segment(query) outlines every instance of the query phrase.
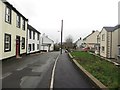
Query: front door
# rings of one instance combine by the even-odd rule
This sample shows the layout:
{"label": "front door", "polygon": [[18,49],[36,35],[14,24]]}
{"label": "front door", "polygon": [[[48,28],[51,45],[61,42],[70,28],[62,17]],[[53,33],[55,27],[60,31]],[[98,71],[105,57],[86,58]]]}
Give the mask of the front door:
{"label": "front door", "polygon": [[16,57],[19,57],[20,55],[20,36],[16,36]]}

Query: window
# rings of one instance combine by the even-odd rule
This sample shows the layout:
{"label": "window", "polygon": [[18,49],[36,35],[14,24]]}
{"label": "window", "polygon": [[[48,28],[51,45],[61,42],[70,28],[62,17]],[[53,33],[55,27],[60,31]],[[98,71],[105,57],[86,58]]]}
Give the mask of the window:
{"label": "window", "polygon": [[29,44],[29,51],[31,51],[31,44]]}
{"label": "window", "polygon": [[21,16],[17,15],[16,25],[19,29],[20,27],[20,17]]}
{"label": "window", "polygon": [[102,46],[102,50],[104,53],[105,49],[104,46]]}
{"label": "window", "polygon": [[35,32],[33,32],[33,39],[35,39]]}
{"label": "window", "polygon": [[119,57],[120,55],[120,48],[119,46],[118,51]]}
{"label": "window", "polygon": [[25,39],[26,38],[22,37],[22,49],[25,49]]}
{"label": "window", "polygon": [[37,44],[37,50],[39,50],[39,44]]}
{"label": "window", "polygon": [[37,39],[39,40],[39,32],[37,35]]}
{"label": "window", "polygon": [[105,41],[105,34],[102,34],[102,41]]}
{"label": "window", "polygon": [[11,35],[7,34],[5,34],[5,36],[4,40],[5,38],[4,42],[4,46],[5,52],[10,51],[11,51]]}
{"label": "window", "polygon": [[23,18],[22,22],[23,20],[22,25],[22,29],[25,30],[25,20]]}
{"label": "window", "polygon": [[10,24],[11,24],[11,9],[8,7],[6,7],[5,14],[5,21]]}
{"label": "window", "polygon": [[35,49],[35,44],[33,44],[33,52]]}
{"label": "window", "polygon": [[31,39],[31,30],[29,30],[29,39]]}

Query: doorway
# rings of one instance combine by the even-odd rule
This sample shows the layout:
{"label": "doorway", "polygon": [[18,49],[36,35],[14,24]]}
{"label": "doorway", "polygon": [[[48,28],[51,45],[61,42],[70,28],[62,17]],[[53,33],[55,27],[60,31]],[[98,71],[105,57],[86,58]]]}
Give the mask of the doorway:
{"label": "doorway", "polygon": [[19,57],[20,55],[20,36],[16,36],[16,57]]}

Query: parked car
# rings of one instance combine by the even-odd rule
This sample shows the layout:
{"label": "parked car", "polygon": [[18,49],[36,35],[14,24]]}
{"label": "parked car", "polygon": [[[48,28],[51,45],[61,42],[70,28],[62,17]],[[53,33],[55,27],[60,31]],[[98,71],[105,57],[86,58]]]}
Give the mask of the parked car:
{"label": "parked car", "polygon": [[86,52],[90,50],[90,48],[88,47],[84,47],[86,48],[81,48],[83,49],[81,50]]}

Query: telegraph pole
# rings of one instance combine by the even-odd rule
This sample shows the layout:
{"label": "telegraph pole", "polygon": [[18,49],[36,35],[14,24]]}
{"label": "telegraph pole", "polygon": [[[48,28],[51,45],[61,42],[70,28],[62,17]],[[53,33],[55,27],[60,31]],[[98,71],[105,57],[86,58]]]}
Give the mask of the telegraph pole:
{"label": "telegraph pole", "polygon": [[61,55],[62,53],[62,45],[63,33],[63,19],[61,22]]}

